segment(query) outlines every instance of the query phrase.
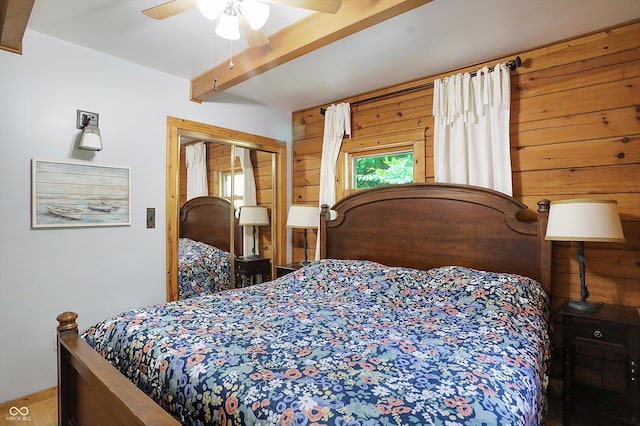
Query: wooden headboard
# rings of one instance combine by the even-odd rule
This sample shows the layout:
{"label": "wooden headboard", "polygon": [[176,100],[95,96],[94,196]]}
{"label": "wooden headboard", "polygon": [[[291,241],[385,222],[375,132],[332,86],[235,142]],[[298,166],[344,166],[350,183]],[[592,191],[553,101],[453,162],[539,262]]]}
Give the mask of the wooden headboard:
{"label": "wooden headboard", "polygon": [[550,294],[551,286],[551,241],[544,241],[549,209],[549,200],[538,202],[538,221],[533,223],[519,220],[516,215],[528,207],[516,199],[489,189],[465,185],[431,183],[403,184],[360,191],[337,202],[331,209],[337,212],[337,217],[330,221],[328,205],[323,206],[320,223],[321,246],[320,250],[321,258],[352,259],[370,260],[393,266],[403,266],[421,269],[450,265],[456,265],[491,271],[516,273],[536,279]]}
{"label": "wooden headboard", "polygon": [[[231,227],[231,204],[229,200],[215,196],[204,196],[194,198],[186,202],[180,209],[180,213],[179,236],[208,244],[231,253],[230,247],[231,235],[230,231]],[[238,224],[237,219],[234,219],[234,251],[236,255],[242,256],[242,229]]]}

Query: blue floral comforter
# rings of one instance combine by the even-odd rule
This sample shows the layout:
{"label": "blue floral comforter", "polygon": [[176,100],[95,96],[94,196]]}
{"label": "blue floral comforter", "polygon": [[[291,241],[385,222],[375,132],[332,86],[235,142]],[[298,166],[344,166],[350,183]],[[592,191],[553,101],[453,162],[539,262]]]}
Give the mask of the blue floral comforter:
{"label": "blue floral comforter", "polygon": [[213,246],[186,238],[179,238],[179,257],[178,284],[179,298],[182,299],[214,293],[231,288],[231,279],[230,254]]}
{"label": "blue floral comforter", "polygon": [[482,272],[460,267],[444,267],[426,271],[387,267],[373,262],[321,260],[277,280],[245,288],[129,311],[91,327],[82,337],[137,385],[185,425],[525,425],[542,424],[546,408],[547,364],[549,355],[547,321],[549,309],[547,296],[536,281],[515,275]]}

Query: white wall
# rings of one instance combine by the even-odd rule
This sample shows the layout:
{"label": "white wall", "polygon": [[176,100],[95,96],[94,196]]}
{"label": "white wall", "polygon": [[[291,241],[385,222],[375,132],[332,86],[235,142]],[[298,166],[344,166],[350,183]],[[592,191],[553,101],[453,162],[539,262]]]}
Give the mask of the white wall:
{"label": "white wall", "polygon": [[[181,79],[27,30],[21,56],[0,50],[0,346],[0,401],[5,401],[56,385],[56,370],[54,344],[55,317],[66,309],[78,312],[81,332],[93,323],[128,308],[165,301],[165,196],[166,117],[170,115],[287,141],[291,139],[291,113],[244,104],[193,103],[189,99],[189,81]],[[124,227],[34,229],[30,228],[31,162],[33,158],[44,160],[130,167],[132,191],[132,225]],[[95,154],[74,149],[79,130],[75,129],[76,109],[98,112],[104,150]],[[146,207],[156,207],[156,229],[147,229],[145,223]]]}

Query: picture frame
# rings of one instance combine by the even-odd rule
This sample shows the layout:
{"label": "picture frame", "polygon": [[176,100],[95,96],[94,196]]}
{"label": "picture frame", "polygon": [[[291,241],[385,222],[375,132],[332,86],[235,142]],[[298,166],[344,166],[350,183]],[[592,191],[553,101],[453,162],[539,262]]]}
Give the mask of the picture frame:
{"label": "picture frame", "polygon": [[131,193],[130,168],[48,161],[32,159],[32,228],[39,228],[118,226],[127,226],[131,224]]}

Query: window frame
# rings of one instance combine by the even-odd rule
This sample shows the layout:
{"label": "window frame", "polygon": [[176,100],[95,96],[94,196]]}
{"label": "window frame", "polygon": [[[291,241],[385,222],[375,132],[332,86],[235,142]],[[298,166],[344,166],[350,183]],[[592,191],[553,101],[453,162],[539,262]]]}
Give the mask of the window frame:
{"label": "window frame", "polygon": [[353,159],[358,157],[386,155],[404,152],[412,152],[413,156],[413,182],[425,182],[425,144],[424,140],[417,141],[411,140],[384,144],[377,141],[377,145],[374,149],[363,141],[354,143],[351,139],[351,143],[343,144],[338,159],[338,166],[336,170],[336,195],[338,199],[366,189],[359,189],[353,188]]}
{"label": "window frame", "polygon": [[[222,194],[222,197],[230,200],[233,205],[235,209],[244,204],[244,172],[240,171],[233,174],[234,178],[234,183],[233,188],[235,194],[227,195],[226,191],[225,182],[225,178],[232,175],[231,169],[218,171],[219,175],[220,194]],[[236,195],[235,193],[237,189],[237,184],[235,179],[242,176],[242,195]]]}

